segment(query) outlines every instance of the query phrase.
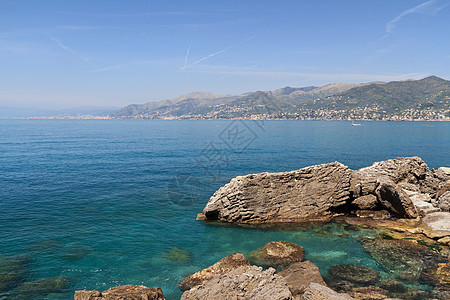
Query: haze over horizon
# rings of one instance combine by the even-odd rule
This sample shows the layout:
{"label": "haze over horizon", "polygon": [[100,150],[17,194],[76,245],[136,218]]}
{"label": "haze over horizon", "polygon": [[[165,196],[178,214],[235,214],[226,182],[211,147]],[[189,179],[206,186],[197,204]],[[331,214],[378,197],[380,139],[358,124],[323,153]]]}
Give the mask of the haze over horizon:
{"label": "haze over horizon", "polygon": [[132,1],[49,1],[0,0],[0,106],[21,107],[27,106],[50,109],[86,106],[124,106],[131,103],[142,103],[171,98],[194,91],[205,91],[221,94],[237,94],[258,90],[273,90],[287,85],[297,87],[342,82],[354,83],[414,79],[435,75],[446,79],[450,79],[450,6],[448,1],[439,0],[419,1],[284,1],[280,3],[269,1],[156,1],[152,0]]}

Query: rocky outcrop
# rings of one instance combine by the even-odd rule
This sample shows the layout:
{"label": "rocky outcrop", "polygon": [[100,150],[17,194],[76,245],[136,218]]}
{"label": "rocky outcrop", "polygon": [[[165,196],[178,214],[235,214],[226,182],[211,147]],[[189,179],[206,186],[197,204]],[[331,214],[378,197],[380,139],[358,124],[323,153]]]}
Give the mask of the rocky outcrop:
{"label": "rocky outcrop", "polygon": [[293,263],[302,261],[304,257],[304,251],[302,247],[294,243],[289,242],[285,241],[273,241],[260,248],[251,252],[249,255],[250,260],[254,263],[259,266],[268,267],[272,267],[278,269],[288,266]]}
{"label": "rocky outcrop", "polygon": [[74,296],[74,300],[136,300],[140,300],[144,299],[149,300],[165,300],[161,288],[157,287],[153,288],[149,288],[141,285],[125,285],[121,286],[114,287],[103,292],[96,291],[92,290],[86,290],[76,291]]}
{"label": "rocky outcrop", "polygon": [[328,218],[335,215],[341,211],[342,207],[346,207],[350,199],[350,185],[351,169],[341,164],[337,162],[309,167],[297,171],[278,173],[263,173],[237,177],[221,188],[211,197],[203,212],[207,220],[218,220],[226,222],[249,223],[288,222],[300,222]]}
{"label": "rocky outcrop", "polygon": [[308,287],[303,295],[302,299],[305,300],[348,300],[355,299],[353,298],[347,294],[343,293],[338,293],[327,287],[316,283],[311,283]]}
{"label": "rocky outcrop", "polygon": [[354,171],[337,162],[313,166],[295,171],[280,173],[263,173],[237,177],[221,188],[210,198],[199,219],[216,220],[225,222],[258,224],[265,223],[300,222],[329,219],[338,215],[355,215],[363,217],[386,218],[415,218],[419,216],[419,211],[422,215],[440,210],[432,205],[439,194],[441,198],[447,194],[442,192],[445,182],[450,177],[440,170],[430,170],[424,161],[418,157],[406,157],[393,159],[375,163],[371,166]]}
{"label": "rocky outcrop", "polygon": [[321,285],[326,286],[326,284],[321,275],[319,269],[316,265],[309,261],[302,262],[298,262],[291,265],[276,274],[283,276],[286,281],[288,287],[294,297],[303,294],[308,286],[312,283],[316,283]]}
{"label": "rocky outcrop", "polygon": [[275,274],[275,269],[271,268],[264,270],[260,267],[254,266],[242,266],[225,274],[215,276],[210,280],[183,293],[181,300],[216,299],[256,299],[261,300],[265,299],[284,300],[292,300],[293,297],[287,286],[286,282],[284,278]]}
{"label": "rocky outcrop", "polygon": [[188,290],[207,281],[212,279],[215,275],[222,275],[227,273],[241,266],[249,266],[250,264],[244,255],[240,253],[234,253],[222,259],[216,263],[209,267],[191,275],[185,278],[178,283],[179,288],[183,291]]}

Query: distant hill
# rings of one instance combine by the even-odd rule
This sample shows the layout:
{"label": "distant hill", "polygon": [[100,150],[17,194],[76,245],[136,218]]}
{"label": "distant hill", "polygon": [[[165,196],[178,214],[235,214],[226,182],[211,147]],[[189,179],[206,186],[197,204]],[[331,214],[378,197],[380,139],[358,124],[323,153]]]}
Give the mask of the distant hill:
{"label": "distant hill", "polygon": [[434,76],[430,76],[420,80],[395,81],[387,83],[375,83],[353,88],[338,94],[313,101],[309,101],[299,105],[299,111],[310,117],[315,117],[333,114],[337,117],[341,118],[374,119],[386,119],[384,118],[396,119],[396,117],[403,119],[422,119],[420,118],[433,119],[431,115],[437,115],[441,114],[450,117],[449,111],[450,105],[450,81]]}
{"label": "distant hill", "polygon": [[267,117],[277,111],[284,110],[288,112],[295,112],[297,105],[303,102],[328,96],[344,91],[357,86],[362,86],[366,84],[355,84],[340,83],[336,84],[332,84],[321,87],[310,86],[300,88],[286,87],[272,91],[260,91],[239,95],[219,95],[203,92],[196,92],[180,96],[173,99],[154,102],[150,102],[143,104],[131,104],[111,114],[111,118],[160,119],[190,119],[197,118],[216,119],[247,118],[257,115],[263,115]]}
{"label": "distant hill", "polygon": [[262,91],[252,92],[240,95],[218,95],[210,93],[198,92],[188,94],[169,100],[129,105],[111,114],[110,118],[127,119],[337,119],[341,120],[354,119],[383,120],[414,119],[424,119],[429,120],[450,118],[449,108],[450,82],[435,76],[431,76],[420,80],[412,80],[388,82],[376,82],[359,84],[341,83],[330,84],[320,87],[312,86],[297,88],[287,86],[273,91]]}

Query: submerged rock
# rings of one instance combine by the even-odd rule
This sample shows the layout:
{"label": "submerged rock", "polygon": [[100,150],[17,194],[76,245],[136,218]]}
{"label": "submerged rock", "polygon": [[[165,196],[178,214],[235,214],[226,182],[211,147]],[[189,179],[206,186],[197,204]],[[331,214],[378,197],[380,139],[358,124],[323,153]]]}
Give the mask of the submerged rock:
{"label": "submerged rock", "polygon": [[76,291],[74,296],[74,300],[139,300],[143,299],[150,300],[164,300],[163,291],[158,287],[150,288],[140,285],[124,285],[122,286],[114,287],[103,292],[96,291],[92,290],[86,290]]}
{"label": "submerged rock", "polygon": [[56,293],[60,293],[67,292],[71,285],[69,277],[63,276],[59,276],[57,277],[44,278],[33,281],[23,283],[14,289],[14,294],[23,297],[29,297],[38,295],[45,296],[49,294]]}
{"label": "submerged rock", "polygon": [[437,264],[440,262],[445,262],[446,259],[430,249],[413,241],[404,239],[400,240],[391,239],[361,239],[363,246],[372,257],[386,269],[390,271],[394,277],[406,283],[417,284],[421,280],[426,280],[423,275],[436,268]]}
{"label": "submerged rock", "polygon": [[199,285],[207,281],[212,279],[215,275],[222,275],[227,273],[241,266],[249,266],[250,264],[244,255],[240,253],[236,253],[228,256],[222,259],[216,263],[209,267],[191,275],[185,278],[178,283],[179,288],[183,291],[188,290],[195,286]]}
{"label": "submerged rock", "polygon": [[406,291],[406,287],[400,282],[394,279],[388,278],[382,278],[379,282],[379,287],[390,292],[397,293],[402,293]]}
{"label": "submerged rock", "polygon": [[11,257],[0,255],[0,292],[8,291],[14,288],[24,282],[30,272],[32,260],[29,256],[13,256]]}
{"label": "submerged rock", "polygon": [[388,293],[389,292],[379,287],[373,286],[369,286],[371,287],[361,287],[353,289],[349,294],[351,296],[355,299],[358,300],[377,300],[388,299],[387,295]]}
{"label": "submerged rock", "polygon": [[215,276],[210,280],[183,293],[181,300],[218,299],[255,299],[292,300],[293,297],[287,286],[286,282],[284,278],[275,274],[275,269],[271,268],[264,270],[260,267],[254,266],[242,266],[225,274]]}
{"label": "submerged rock", "polygon": [[348,282],[357,286],[366,286],[371,285],[375,283],[379,280],[380,276],[378,271],[372,268],[365,266],[361,265],[347,264],[333,265],[328,271],[328,279],[331,281],[339,282],[341,281]]}
{"label": "submerged rock", "polygon": [[303,294],[310,283],[317,283],[326,286],[326,284],[323,279],[320,273],[319,269],[316,265],[309,261],[302,262],[298,262],[291,265],[279,272],[277,274],[285,278],[289,289],[294,296]]}
{"label": "submerged rock", "polygon": [[187,262],[192,260],[192,254],[188,251],[182,248],[178,247],[174,247],[170,249],[169,249],[161,254],[161,258],[162,257],[169,260],[179,262]]}
{"label": "submerged rock", "polygon": [[66,260],[71,261],[79,260],[96,251],[92,248],[88,247],[79,247],[81,248],[77,248],[71,249],[65,252],[62,257]]}
{"label": "submerged rock", "polygon": [[338,293],[327,287],[316,283],[311,283],[307,288],[304,293],[302,297],[303,300],[348,300],[355,299],[353,298],[347,294],[343,293]]}
{"label": "submerged rock", "polygon": [[273,241],[260,248],[251,252],[249,255],[250,260],[257,265],[265,267],[273,267],[279,269],[286,267],[293,263],[302,261],[304,258],[304,251],[302,247],[294,243],[289,242],[285,241]]}

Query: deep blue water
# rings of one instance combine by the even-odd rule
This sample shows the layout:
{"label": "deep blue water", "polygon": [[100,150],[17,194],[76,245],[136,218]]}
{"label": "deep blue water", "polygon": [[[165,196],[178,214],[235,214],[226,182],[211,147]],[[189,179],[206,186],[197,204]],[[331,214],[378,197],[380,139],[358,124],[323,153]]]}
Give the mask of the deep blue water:
{"label": "deep blue water", "polygon": [[[177,299],[181,294],[175,284],[184,277],[199,270],[234,252],[247,253],[272,240],[289,240],[305,247],[306,258],[317,264],[324,274],[331,265],[338,263],[362,263],[382,270],[364,251],[354,234],[342,235],[345,229],[332,224],[327,235],[322,228],[287,230],[256,230],[224,226],[211,226],[195,220],[196,213],[200,212],[213,192],[237,175],[267,171],[288,171],[315,164],[339,161],[354,169],[370,165],[376,161],[403,156],[421,156],[431,169],[450,165],[450,122],[363,122],[361,126],[351,126],[350,122],[292,121],[167,121],[145,120],[0,120],[0,256],[26,255],[32,258],[27,281],[56,276],[68,276],[72,286],[64,293],[33,295],[33,299],[71,299],[76,289],[104,289],[123,284],[139,284],[162,287],[167,299]],[[189,252],[188,260],[174,260],[166,253],[175,246]],[[373,236],[377,233],[366,231],[357,235]]]}

